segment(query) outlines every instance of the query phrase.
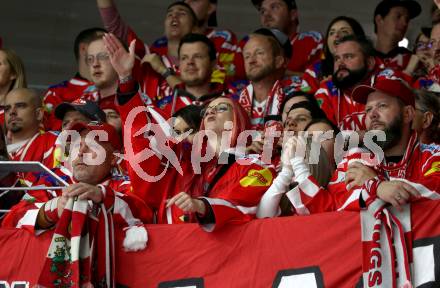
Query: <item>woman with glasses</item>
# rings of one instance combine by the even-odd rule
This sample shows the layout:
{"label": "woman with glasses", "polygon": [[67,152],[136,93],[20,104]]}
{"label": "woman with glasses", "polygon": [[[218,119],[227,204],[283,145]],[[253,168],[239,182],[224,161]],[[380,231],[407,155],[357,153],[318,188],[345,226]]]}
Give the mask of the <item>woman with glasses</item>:
{"label": "woman with glasses", "polygon": [[[133,186],[133,192],[141,197],[151,207],[157,211],[157,223],[178,223],[199,222],[206,231],[217,229],[227,223],[242,223],[254,218],[257,204],[266,190],[271,184],[276,172],[272,169],[258,164],[255,160],[242,155],[250,139],[249,134],[243,132],[250,128],[250,121],[245,111],[240,105],[228,98],[220,97],[211,101],[201,113],[202,117],[199,133],[194,137],[192,150],[189,156],[188,150],[183,148],[181,143],[168,134],[164,119],[155,107],[145,105],[138,92],[138,84],[131,78],[134,64],[134,43],[130,44],[129,54],[115,37],[108,35],[104,38],[110,54],[111,61],[120,78],[118,98],[119,109],[125,125],[126,156],[130,162],[129,173]],[[153,179],[145,176],[158,176]]]}
{"label": "woman with glasses", "polygon": [[421,29],[421,33],[417,37],[415,41],[414,47],[413,54],[405,70],[405,74],[412,75],[416,79],[427,75],[429,71],[434,65],[431,51],[432,45],[430,41],[430,37],[431,29],[426,27]]}

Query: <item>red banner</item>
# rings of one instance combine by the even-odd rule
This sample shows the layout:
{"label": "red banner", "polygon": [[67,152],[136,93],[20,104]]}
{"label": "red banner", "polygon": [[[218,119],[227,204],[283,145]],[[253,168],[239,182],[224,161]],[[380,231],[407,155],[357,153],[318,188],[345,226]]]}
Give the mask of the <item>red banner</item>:
{"label": "red banner", "polygon": [[[147,249],[141,252],[127,253],[121,250],[122,231],[117,234],[117,281],[120,285],[130,287],[299,287],[361,287],[362,267],[362,246],[360,229],[360,218],[358,213],[339,212],[321,214],[303,217],[291,217],[261,220],[256,220],[244,225],[231,226],[214,233],[206,233],[196,225],[147,225],[149,240]],[[50,240],[50,232],[36,237],[22,230],[0,230],[0,281],[0,287],[32,287],[38,277]],[[414,275],[419,284],[428,282],[429,275],[433,274],[434,279],[439,279],[440,273],[435,267],[439,267],[440,235],[440,201],[431,201],[412,205],[412,223],[413,247],[418,248],[428,247],[432,253],[433,263],[424,267],[425,275]]]}

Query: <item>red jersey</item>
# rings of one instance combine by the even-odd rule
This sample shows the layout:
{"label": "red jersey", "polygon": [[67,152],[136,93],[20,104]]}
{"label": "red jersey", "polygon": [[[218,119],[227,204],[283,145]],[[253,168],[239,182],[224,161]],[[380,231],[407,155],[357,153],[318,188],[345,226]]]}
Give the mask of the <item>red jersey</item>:
{"label": "red jersey", "polygon": [[72,102],[78,99],[82,96],[84,91],[93,83],[81,77],[77,74],[76,76],[69,80],[64,81],[60,83],[49,87],[43,99],[44,117],[44,124],[45,130],[55,130],[53,131],[61,130],[61,120],[57,119],[54,114],[54,109],[60,104],[64,102]]}
{"label": "red jersey", "polygon": [[280,107],[286,95],[299,91],[308,91],[309,88],[305,82],[299,76],[289,76],[275,82],[266,100],[262,102],[257,102],[254,98],[254,90],[252,83],[251,83],[239,93],[238,101],[248,114],[251,120],[252,128],[261,131],[264,129],[265,117],[270,116],[279,115],[281,114]]}
{"label": "red jersey", "polygon": [[356,112],[346,116],[340,123],[339,126],[340,130],[361,131],[365,131],[366,129],[366,113],[364,112]]}
{"label": "red jersey", "polygon": [[[136,135],[148,123],[159,124],[163,127],[166,122],[162,115],[158,112],[154,106],[145,106],[139,94],[134,92],[124,94],[133,88],[132,84],[125,84],[120,86],[121,95],[130,95],[130,100],[119,107],[121,117],[125,124],[133,109],[143,108],[143,112],[137,114],[132,123],[131,131],[126,131],[130,136],[132,153],[126,152],[127,157],[134,157],[146,148],[150,148],[150,152],[159,150],[162,156],[169,152],[168,159],[159,158],[156,153],[151,154],[149,158],[136,165],[130,160],[129,174],[133,184],[134,192],[152,206],[159,210],[158,221],[162,223],[182,223],[196,220],[195,214],[187,217],[176,207],[165,209],[164,201],[180,192],[185,190],[187,184],[196,178],[197,189],[187,191],[194,197],[204,197],[208,210],[214,213],[215,223],[204,228],[209,230],[220,227],[227,222],[240,222],[250,220],[255,213],[259,199],[270,185],[274,176],[274,170],[270,168],[265,168],[255,163],[251,163],[247,166],[234,163],[214,186],[208,189],[221,166],[212,165],[212,161],[206,164],[201,171],[202,175],[195,175],[190,162],[185,153],[184,146],[174,145],[176,152],[168,145],[162,146],[156,139],[161,136],[157,133],[163,133],[162,137],[168,137],[167,130],[154,131],[155,138]],[[163,175],[155,181],[147,181],[141,177],[143,173],[152,176]],[[206,195],[193,195],[198,188],[204,191],[211,191]]]}
{"label": "red jersey", "polygon": [[[322,35],[318,32],[314,31],[305,32],[299,33],[294,34],[289,37],[292,47],[292,56],[288,64],[287,70],[294,72],[304,73],[308,66],[321,59],[323,46],[323,39]],[[241,40],[239,44],[241,52],[249,38],[248,35]],[[244,67],[242,55],[240,52],[241,58],[241,64],[244,69]]]}
{"label": "red jersey", "polygon": [[336,125],[340,126],[339,125],[344,118],[348,115],[359,112],[363,112],[365,105],[364,105],[353,100],[351,96],[351,90],[347,91],[342,91],[341,89],[337,88],[331,78],[330,79],[323,81],[315,95],[315,99],[316,98],[320,107],[325,113],[328,119]]}
{"label": "red jersey", "polygon": [[412,55],[412,52],[406,48],[402,47],[397,47],[392,50],[386,54],[376,51],[376,59],[378,66],[382,69],[390,68],[394,70],[398,70],[403,71],[407,66],[409,62]]}
{"label": "red jersey", "polygon": [[[144,203],[141,199],[131,193],[131,182],[125,178],[113,178],[106,179],[96,186],[100,187],[104,195],[103,205],[109,209],[113,209],[113,220],[117,223],[123,226],[133,225],[133,221],[141,223],[152,223],[152,212]],[[39,190],[27,191],[21,202],[15,205],[3,221],[2,227],[17,228],[27,229],[33,233],[36,232],[35,226],[39,209],[44,205],[45,210],[50,219],[58,220],[58,213],[56,203],[57,199],[62,193],[61,189],[53,190],[50,189],[46,190]],[[41,174],[32,174],[32,186],[39,186],[52,187],[61,185],[51,175],[45,173]],[[54,171],[57,175],[65,181],[70,184],[76,183],[69,172],[64,167]]]}
{"label": "red jersey", "polygon": [[174,89],[172,93],[161,98],[156,100],[156,106],[163,110],[164,114],[169,117],[180,109],[189,105],[196,105],[200,106],[220,96],[224,96],[228,94],[226,89],[224,85],[219,83],[211,83],[211,91],[207,94],[197,98],[187,91],[185,89],[185,85],[183,84],[179,85]]}
{"label": "red jersey", "polygon": [[[377,188],[382,181],[393,180],[400,180],[412,186],[420,192],[422,198],[435,200],[440,198],[440,146],[434,144],[428,145],[418,143],[416,132],[410,138],[406,151],[402,159],[399,163],[386,163],[385,159],[380,163],[366,163],[366,160],[375,156],[372,154],[357,148],[347,155],[339,164],[327,188],[320,187],[314,178],[310,173],[301,179],[294,179],[300,184],[289,193],[293,193],[297,201],[293,206],[302,208],[303,214],[342,210],[358,210],[364,208],[377,199]],[[354,162],[360,162],[371,167],[376,171],[378,176],[365,182],[362,187],[356,186],[349,189],[346,188],[345,179],[349,164]],[[366,156],[362,157],[362,153],[367,153]]]}
{"label": "red jersey", "polygon": [[[236,69],[236,56],[238,48],[238,42],[237,38],[233,32],[228,30],[224,30],[209,28],[205,31],[205,36],[212,41],[216,49],[217,63],[217,68],[212,72],[211,82],[222,83],[226,81],[229,82],[236,79],[242,79],[236,77],[237,72]],[[153,42],[153,43],[150,47],[150,52],[162,55],[168,55],[168,42],[166,37],[162,37]]]}
{"label": "red jersey", "polygon": [[50,132],[38,132],[30,139],[20,143],[12,144],[8,144],[8,152],[10,157],[12,161],[36,161],[40,162],[46,166],[50,169],[54,167],[54,156],[53,154],[57,138],[57,134]]}

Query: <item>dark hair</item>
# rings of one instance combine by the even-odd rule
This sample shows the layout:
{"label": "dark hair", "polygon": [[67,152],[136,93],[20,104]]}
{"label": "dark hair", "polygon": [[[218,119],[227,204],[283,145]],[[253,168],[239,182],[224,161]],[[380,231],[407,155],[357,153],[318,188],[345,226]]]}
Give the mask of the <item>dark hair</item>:
{"label": "dark hair", "polygon": [[93,27],[95,28],[89,28],[81,31],[76,37],[74,43],[74,54],[77,61],[79,58],[79,48],[80,44],[84,43],[88,44],[98,39],[98,36],[102,37],[103,34],[108,32],[105,29],[97,27]]}
{"label": "dark hair", "polygon": [[338,16],[332,20],[329,24],[325,35],[324,52],[324,60],[322,61],[321,72],[321,77],[329,76],[333,74],[334,62],[333,56],[330,51],[328,46],[327,41],[329,34],[331,28],[336,22],[343,21],[347,22],[353,31],[353,35],[355,35],[358,37],[366,37],[365,31],[360,23],[355,19],[350,17],[344,16]]}
{"label": "dark hair", "polygon": [[180,41],[178,49],[178,54],[180,57],[180,50],[182,45],[186,43],[192,43],[201,42],[205,44],[207,46],[210,60],[215,62],[216,58],[216,50],[215,46],[211,40],[204,35],[202,34],[192,33],[188,33],[190,34],[185,35]]}
{"label": "dark hair", "polygon": [[284,98],[280,106],[280,113],[282,113],[287,102],[292,99],[296,97],[303,96],[307,98],[307,101],[314,101],[316,102],[314,95],[310,94],[300,91],[295,91],[295,92],[288,94]]}
{"label": "dark hair", "polygon": [[335,136],[340,132],[340,129],[336,125],[326,118],[313,118],[306,126],[304,129],[304,131],[307,131],[310,127],[311,126],[318,123],[324,123],[329,125],[330,126],[331,126]]}
{"label": "dark hair", "polygon": [[371,41],[366,37],[359,36],[361,37],[359,37],[355,35],[347,35],[342,38],[338,41],[338,45],[339,44],[352,41],[358,43],[358,44],[361,48],[361,50],[365,57],[375,56],[376,54],[374,47]]}
{"label": "dark hair", "polygon": [[189,127],[193,129],[194,132],[197,132],[200,128],[201,123],[202,119],[201,114],[202,107],[201,106],[193,105],[189,105],[182,108],[175,112],[172,116],[178,118],[176,117],[181,117],[188,125]]}
{"label": "dark hair", "polygon": [[172,7],[177,6],[182,6],[188,9],[192,18],[193,18],[193,25],[197,27],[198,21],[197,17],[194,11],[186,2],[180,1],[176,1],[172,3],[167,7],[167,11],[171,9]]}
{"label": "dark hair", "polygon": [[414,90],[416,101],[421,108],[422,112],[430,112],[434,115],[430,126],[426,129],[431,141],[436,143],[440,143],[440,93],[433,92],[424,90]]}
{"label": "dark hair", "polygon": [[[391,10],[391,8],[395,7],[396,6],[388,5],[378,5],[375,10],[374,17],[373,16],[374,29],[374,33],[377,33],[377,27],[376,20],[376,16],[379,15],[383,18],[387,16]],[[379,4],[381,4],[380,2]]]}

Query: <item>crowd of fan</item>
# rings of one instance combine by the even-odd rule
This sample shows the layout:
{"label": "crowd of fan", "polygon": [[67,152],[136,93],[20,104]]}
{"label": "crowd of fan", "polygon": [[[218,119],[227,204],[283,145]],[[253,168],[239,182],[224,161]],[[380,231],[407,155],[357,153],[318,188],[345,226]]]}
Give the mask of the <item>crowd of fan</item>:
{"label": "crowd of fan", "polygon": [[[35,91],[27,89],[24,65],[11,49],[0,49],[0,95],[4,142],[4,160],[41,162],[71,184],[62,190],[35,190],[23,192],[21,200],[3,193],[0,202],[5,209],[18,202],[3,219],[3,227],[19,227],[33,231],[55,227],[69,199],[88,199],[91,206],[102,204],[115,215],[126,215],[117,201],[126,201],[132,220],[120,216],[122,225],[137,223],[184,223],[197,222],[208,232],[230,223],[242,223],[252,219],[288,215],[302,215],[331,211],[364,209],[379,199],[396,207],[423,199],[437,199],[440,191],[440,85],[440,14],[437,0],[432,5],[432,27],[420,29],[413,51],[398,46],[412,20],[421,13],[421,6],[414,0],[382,0],[373,12],[376,41],[374,46],[357,20],[346,16],[335,17],[329,24],[325,34],[298,31],[298,9],[294,0],[251,0],[259,12],[261,27],[239,41],[233,32],[216,28],[216,0],[194,0],[178,1],[169,5],[164,18],[165,35],[149,46],[142,42],[128,24],[128,15],[121,16],[113,0],[96,0],[105,29],[93,28],[82,31],[75,40],[74,49],[79,70],[71,79],[50,87],[42,99]],[[3,186],[53,185],[51,176],[28,172],[3,175]],[[387,138],[376,142],[385,155],[380,161],[365,160],[367,134],[372,130],[383,130]],[[317,164],[311,164],[310,142],[303,132],[330,132],[331,137],[321,139]],[[359,145],[336,158],[339,131],[345,131],[344,144],[349,144],[355,137],[349,131],[357,132]],[[105,131],[108,137],[97,140],[104,150],[90,148],[86,135],[93,131]],[[105,160],[98,166],[87,163],[89,153],[94,158],[104,155]],[[61,137],[63,130],[79,132],[80,138]],[[194,151],[200,151],[198,156],[206,160],[194,166]],[[257,131],[244,140],[239,136],[249,130]],[[300,148],[307,151],[305,157],[295,154]],[[125,152],[124,158],[117,157],[116,152]]]}

